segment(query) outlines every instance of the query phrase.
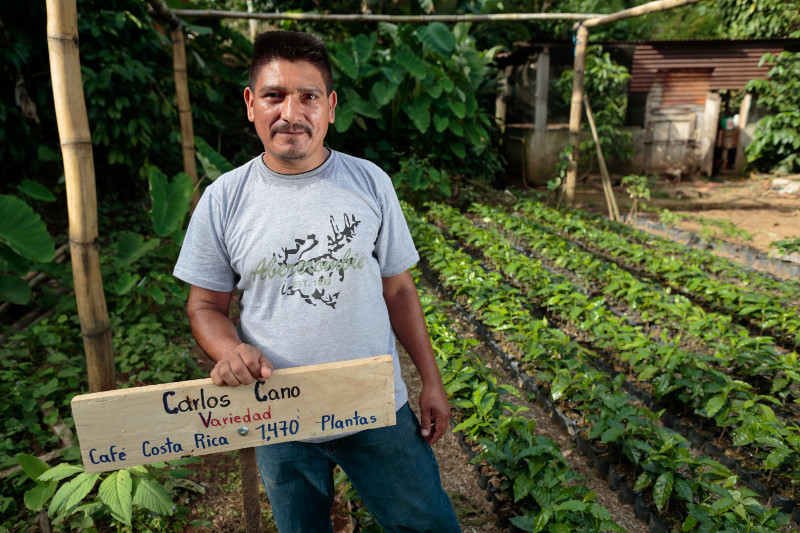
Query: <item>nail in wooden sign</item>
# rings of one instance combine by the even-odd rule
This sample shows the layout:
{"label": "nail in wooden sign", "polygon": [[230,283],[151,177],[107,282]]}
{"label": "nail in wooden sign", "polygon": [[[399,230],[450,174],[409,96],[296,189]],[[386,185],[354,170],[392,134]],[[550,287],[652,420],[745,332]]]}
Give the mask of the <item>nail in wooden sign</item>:
{"label": "nail in wooden sign", "polygon": [[365,429],[395,425],[393,366],[391,356],[386,355],[343,362],[276,370],[270,379],[247,386],[218,387],[209,379],[203,379],[95,393],[77,396],[71,402],[85,470],[90,473],[114,470],[144,464],[282,442],[333,436]]}

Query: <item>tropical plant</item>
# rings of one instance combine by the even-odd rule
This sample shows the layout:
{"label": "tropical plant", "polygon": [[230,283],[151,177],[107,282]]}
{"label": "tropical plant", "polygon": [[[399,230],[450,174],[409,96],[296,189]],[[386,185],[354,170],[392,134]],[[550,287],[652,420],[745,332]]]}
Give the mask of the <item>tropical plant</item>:
{"label": "tropical plant", "polygon": [[335,132],[330,138],[331,145],[378,162],[390,173],[398,172],[396,183],[400,190],[411,195],[448,196],[459,181],[468,179],[491,180],[501,165],[492,145],[495,127],[490,115],[479,106],[480,91],[492,89],[486,80],[491,78],[490,63],[498,48],[479,52],[468,32],[470,25],[460,23],[451,28],[441,22],[422,26],[380,24],[378,33],[361,34],[342,43],[330,43],[329,47],[339,101],[336,111]]}
{"label": "tropical plant", "polygon": [[755,92],[758,96],[759,104],[768,109],[771,113],[763,118],[758,123],[753,141],[746,148],[747,161],[760,170],[794,173],[800,172],[800,52],[784,51],[777,55],[765,54],[759,63],[774,63],[768,74],[769,80],[751,80],[747,86],[747,90]]}

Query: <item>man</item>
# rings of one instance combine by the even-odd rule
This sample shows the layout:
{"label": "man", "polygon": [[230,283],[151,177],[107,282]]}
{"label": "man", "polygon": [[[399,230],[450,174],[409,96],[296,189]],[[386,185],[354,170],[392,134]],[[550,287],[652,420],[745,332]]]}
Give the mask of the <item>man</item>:
{"label": "man", "polygon": [[[460,531],[448,498],[443,490],[430,446],[442,436],[448,424],[449,406],[432,350],[414,283],[407,269],[419,260],[389,177],[374,164],[327,149],[323,143],[329,123],[334,123],[336,100],[326,46],[317,36],[292,32],[266,32],[255,40],[248,87],[243,90],[247,113],[264,146],[265,153],[220,178],[206,190],[193,215],[174,274],[192,285],[187,310],[196,341],[216,363],[210,377],[218,385],[238,386],[269,378],[273,369],[391,354],[394,364],[397,425],[311,442],[280,443],[257,448],[259,468],[280,532],[331,531],[330,510],[334,494],[332,470],[339,463],[377,520],[389,531]],[[406,388],[400,375],[395,335],[407,350],[421,376],[421,425],[408,406]],[[228,319],[232,290],[241,291],[239,328]]]}

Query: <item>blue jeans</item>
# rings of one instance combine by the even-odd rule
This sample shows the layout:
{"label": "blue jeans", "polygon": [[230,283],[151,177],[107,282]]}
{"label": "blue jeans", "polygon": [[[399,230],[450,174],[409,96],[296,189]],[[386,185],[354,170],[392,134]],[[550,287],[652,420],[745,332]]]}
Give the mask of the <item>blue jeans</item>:
{"label": "blue jeans", "polygon": [[257,447],[256,452],[260,475],[270,501],[277,526],[281,533],[331,533],[332,529],[330,515],[334,494],[333,471],[336,464],[340,465],[375,518],[389,533],[405,531],[447,533],[461,531],[448,497],[442,488],[437,463],[429,445],[422,439],[418,420],[407,403],[397,412],[397,426],[365,430],[349,436],[321,443],[286,442]]}

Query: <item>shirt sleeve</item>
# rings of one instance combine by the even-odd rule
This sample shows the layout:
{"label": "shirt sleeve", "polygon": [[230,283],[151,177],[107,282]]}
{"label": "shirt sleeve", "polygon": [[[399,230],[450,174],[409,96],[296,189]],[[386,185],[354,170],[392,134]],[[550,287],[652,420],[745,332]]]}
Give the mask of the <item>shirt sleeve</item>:
{"label": "shirt sleeve", "polygon": [[400,274],[408,269],[419,261],[419,256],[414,244],[394,188],[388,175],[384,174],[383,184],[385,185],[380,199],[381,203],[382,222],[375,244],[375,254],[378,260],[382,277],[390,277]]}
{"label": "shirt sleeve", "polygon": [[230,257],[225,242],[225,218],[223,209],[209,188],[201,198],[193,214],[182,245],[178,260],[173,272],[174,276],[190,284],[209,290],[227,293],[235,289],[236,274],[231,265]]}

